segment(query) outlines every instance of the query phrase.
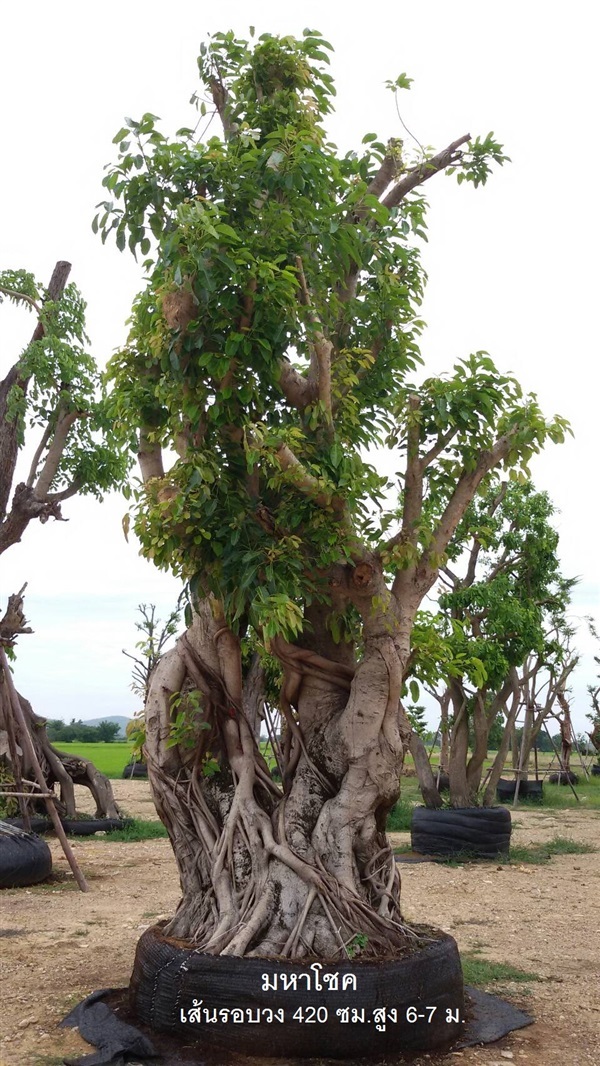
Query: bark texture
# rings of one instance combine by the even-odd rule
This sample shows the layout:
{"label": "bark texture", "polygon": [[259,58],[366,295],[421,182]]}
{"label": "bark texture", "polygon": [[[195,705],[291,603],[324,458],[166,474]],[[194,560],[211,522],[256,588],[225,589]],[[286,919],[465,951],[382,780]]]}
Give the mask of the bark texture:
{"label": "bark texture", "polygon": [[[239,642],[224,623],[215,604],[205,600],[199,604],[191,626],[159,663],[151,679],[147,703],[145,753],[155,804],[170,836],[180,871],[183,900],[164,932],[214,954],[335,958],[360,953],[378,955],[402,952],[416,939],[401,917],[399,873],[384,830],[387,813],[397,798],[404,754],[412,732],[399,700],[408,649],[400,636],[397,604],[388,596],[385,610],[372,612],[372,599],[383,579],[374,566],[349,567],[343,576],[344,593],[364,614],[364,654],[358,665],[347,645],[335,645],[315,616],[311,639],[301,648],[276,637],[271,646],[284,668],[280,705],[284,721],[281,749],[283,783],[275,783],[260,751],[256,725],[259,676],[253,667],[243,680]],[[173,728],[174,709],[187,705],[187,724],[183,733]]]}

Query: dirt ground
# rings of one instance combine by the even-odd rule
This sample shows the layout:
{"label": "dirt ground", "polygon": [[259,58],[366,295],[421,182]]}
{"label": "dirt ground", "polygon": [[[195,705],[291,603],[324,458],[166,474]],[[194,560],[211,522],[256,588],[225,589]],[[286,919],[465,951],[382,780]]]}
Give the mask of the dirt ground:
{"label": "dirt ground", "polygon": [[[600,851],[594,854],[553,857],[547,865],[499,866],[492,864],[453,866],[426,863],[401,865],[403,909],[408,920],[435,924],[454,935],[462,952],[477,949],[485,960],[509,963],[540,976],[542,980],[491,987],[535,1017],[535,1024],[496,1043],[435,1058],[436,1066],[504,1066],[512,1060],[518,1066],[598,1066],[600,1059]],[[0,892],[0,1036],[0,1066],[57,1066],[63,1058],[93,1051],[74,1031],[57,1029],[57,1022],[80,1000],[95,989],[127,985],[137,939],[145,928],[174,911],[180,893],[174,860],[167,839],[128,844],[108,843],[98,837],[73,840],[73,848],[92,889],[87,895],[77,891],[58,843],[50,837],[57,882]],[[520,811],[514,817],[513,841],[518,844],[544,842],[558,835],[587,843],[600,844],[600,814],[587,811]],[[156,817],[146,781],[114,782],[116,797],[128,814],[146,818]],[[408,842],[408,834],[392,834],[395,844]],[[432,1062],[425,1054],[416,1063]]]}

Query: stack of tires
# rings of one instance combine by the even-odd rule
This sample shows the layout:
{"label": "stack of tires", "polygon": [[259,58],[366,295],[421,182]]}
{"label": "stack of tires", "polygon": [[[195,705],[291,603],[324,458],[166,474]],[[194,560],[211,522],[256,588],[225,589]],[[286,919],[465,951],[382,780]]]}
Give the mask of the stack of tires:
{"label": "stack of tires", "polygon": [[430,809],[423,807],[416,807],[413,812],[411,827],[411,847],[416,853],[440,856],[450,856],[464,854],[481,858],[494,858],[508,853],[512,828],[510,812],[503,807]]}
{"label": "stack of tires", "polygon": [[36,835],[5,822],[0,822],[0,888],[13,888],[37,883],[44,880],[50,875],[52,868],[52,858],[50,850],[46,842]]}

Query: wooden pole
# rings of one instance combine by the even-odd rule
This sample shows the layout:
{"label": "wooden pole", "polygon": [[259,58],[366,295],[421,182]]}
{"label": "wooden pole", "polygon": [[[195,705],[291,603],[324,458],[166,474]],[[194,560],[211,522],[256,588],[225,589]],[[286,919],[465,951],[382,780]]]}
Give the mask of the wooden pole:
{"label": "wooden pole", "polygon": [[[559,782],[560,780],[560,773],[564,770],[562,757],[559,753],[550,734],[547,723],[545,721],[544,724],[545,728],[551,743],[559,764]],[[580,802],[578,795],[570,779],[569,771],[563,771],[566,773],[566,779],[578,803]]]}
{"label": "wooden pole", "polygon": [[[47,785],[20,705],[18,696],[13,682],[4,648],[0,644],[0,664],[9,693],[12,710],[19,729],[21,743],[28,749],[28,754],[34,770],[34,775],[42,793],[47,791]],[[67,838],[59,818],[53,798],[46,794],[44,801],[54,828],[78,885],[82,892],[89,892],[89,887],[78,865],[76,858]]]}

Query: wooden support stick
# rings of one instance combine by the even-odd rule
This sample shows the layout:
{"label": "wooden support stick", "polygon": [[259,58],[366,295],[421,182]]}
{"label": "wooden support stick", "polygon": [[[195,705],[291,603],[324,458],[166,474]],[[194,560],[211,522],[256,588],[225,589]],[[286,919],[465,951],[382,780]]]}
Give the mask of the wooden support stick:
{"label": "wooden support stick", "polygon": [[580,802],[578,795],[570,779],[570,772],[564,768],[562,757],[559,753],[550,734],[547,723],[544,722],[545,729],[553,748],[555,754],[558,760],[560,769],[559,770],[559,783],[560,781],[560,773],[563,772],[566,774],[566,779],[578,803]]}
{"label": "wooden support stick", "polygon": [[0,790],[0,795],[11,797],[25,797],[30,798],[33,796],[36,798],[54,797],[52,792],[38,792],[34,793],[30,792],[18,792],[10,790]]}
{"label": "wooden support stick", "polygon": [[[34,774],[41,791],[46,792],[47,786],[26,723],[13,682],[4,648],[0,644],[0,663],[8,689],[13,713],[20,730],[20,738],[23,745],[27,747],[30,760],[34,770]],[[80,889],[84,892],[89,891],[89,887],[78,865],[76,858],[63,829],[53,798],[46,796],[44,800],[49,815],[65,855]]]}

